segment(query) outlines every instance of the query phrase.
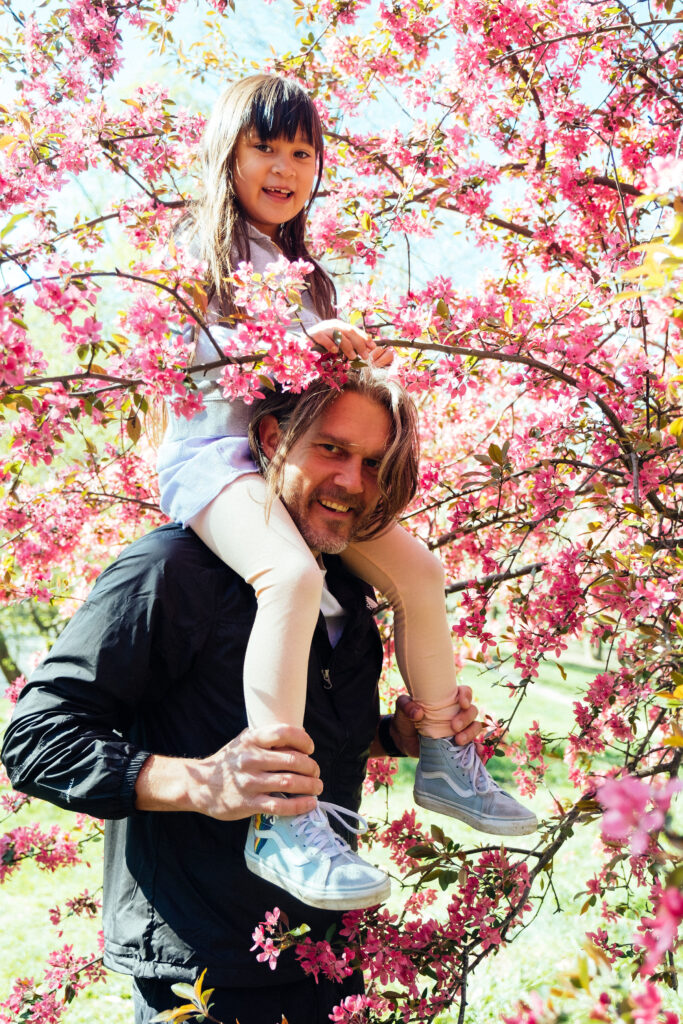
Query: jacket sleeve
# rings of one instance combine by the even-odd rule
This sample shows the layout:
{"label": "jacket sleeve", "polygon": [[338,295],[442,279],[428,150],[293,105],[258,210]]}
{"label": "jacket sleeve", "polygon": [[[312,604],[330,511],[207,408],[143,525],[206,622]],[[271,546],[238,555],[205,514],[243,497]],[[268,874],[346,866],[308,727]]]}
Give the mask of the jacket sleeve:
{"label": "jacket sleeve", "polygon": [[192,658],[192,644],[182,644],[182,636],[193,635],[201,642],[197,629],[187,631],[179,616],[183,605],[175,604],[168,592],[168,574],[158,562],[141,574],[135,571],[136,559],[124,556],[100,577],[90,597],[71,620],[21,694],[3,743],[2,759],[14,788],[65,808],[112,820],[135,813],[134,789],[137,776],[150,752],[123,738],[141,702],[163,699],[163,693],[188,666]]}

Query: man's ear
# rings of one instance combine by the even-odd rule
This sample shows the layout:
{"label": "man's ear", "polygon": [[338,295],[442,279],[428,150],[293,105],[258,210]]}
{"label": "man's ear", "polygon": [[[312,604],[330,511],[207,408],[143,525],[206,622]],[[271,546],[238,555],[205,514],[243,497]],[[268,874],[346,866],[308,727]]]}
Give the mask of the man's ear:
{"label": "man's ear", "polygon": [[268,460],[272,460],[282,437],[280,426],[275,416],[271,414],[264,416],[258,425],[258,434],[260,447]]}

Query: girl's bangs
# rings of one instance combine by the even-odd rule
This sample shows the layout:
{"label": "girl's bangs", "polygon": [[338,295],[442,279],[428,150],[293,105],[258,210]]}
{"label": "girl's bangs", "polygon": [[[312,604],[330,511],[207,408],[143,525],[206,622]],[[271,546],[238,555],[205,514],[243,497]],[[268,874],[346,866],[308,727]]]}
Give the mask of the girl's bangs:
{"label": "girl's bangs", "polygon": [[310,98],[298,87],[280,79],[268,83],[254,94],[249,105],[244,113],[242,128],[255,130],[258,136],[264,141],[284,137],[291,143],[299,132],[318,151],[322,150],[322,133],[319,118]]}

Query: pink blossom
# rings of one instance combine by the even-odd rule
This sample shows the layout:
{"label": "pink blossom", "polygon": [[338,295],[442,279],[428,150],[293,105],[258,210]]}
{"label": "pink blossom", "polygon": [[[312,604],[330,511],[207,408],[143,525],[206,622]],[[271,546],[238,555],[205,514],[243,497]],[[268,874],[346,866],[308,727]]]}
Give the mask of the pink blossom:
{"label": "pink blossom", "polygon": [[[634,854],[644,854],[650,841],[650,835],[661,828],[673,793],[680,788],[680,784],[674,783],[659,791],[646,783],[631,776],[625,776],[624,778],[607,782],[598,790],[597,798],[606,810],[602,820],[603,836],[613,840],[629,840],[631,849]],[[652,800],[656,805],[649,811],[645,810]]]}
{"label": "pink blossom", "polygon": [[643,918],[638,929],[642,934],[635,943],[648,951],[642,967],[642,974],[650,974],[658,965],[667,951],[673,949],[683,917],[683,891],[670,887],[662,892],[655,904],[655,916],[651,918]]}

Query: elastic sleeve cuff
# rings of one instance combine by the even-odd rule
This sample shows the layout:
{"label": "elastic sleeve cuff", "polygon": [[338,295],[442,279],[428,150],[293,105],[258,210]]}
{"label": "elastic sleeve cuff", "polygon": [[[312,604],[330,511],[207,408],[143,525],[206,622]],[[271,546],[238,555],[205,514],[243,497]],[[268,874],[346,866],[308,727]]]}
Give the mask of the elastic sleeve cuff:
{"label": "elastic sleeve cuff", "polygon": [[121,792],[121,798],[125,805],[129,806],[129,814],[137,813],[135,802],[135,786],[140,772],[147,759],[151,756],[151,752],[142,750],[135,753],[131,758],[126,767],[122,781]]}
{"label": "elastic sleeve cuff", "polygon": [[382,747],[387,755],[393,757],[403,757],[408,756],[397,745],[394,740],[390,730],[390,726],[394,715],[381,716],[377,730],[377,736]]}

